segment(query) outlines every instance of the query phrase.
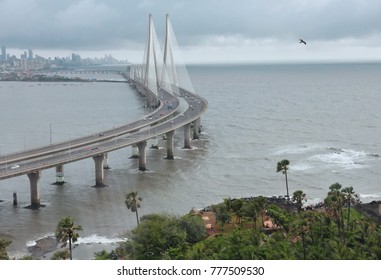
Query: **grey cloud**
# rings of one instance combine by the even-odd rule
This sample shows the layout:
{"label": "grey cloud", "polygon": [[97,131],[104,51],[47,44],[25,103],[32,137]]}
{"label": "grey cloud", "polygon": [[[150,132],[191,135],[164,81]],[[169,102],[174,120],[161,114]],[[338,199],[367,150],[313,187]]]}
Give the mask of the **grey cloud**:
{"label": "grey cloud", "polygon": [[141,45],[145,42],[148,14],[152,13],[158,35],[164,34],[165,13],[169,13],[179,44],[193,46],[205,43],[210,37],[223,36],[238,36],[249,39],[264,38],[296,38],[303,36],[311,40],[333,40],[348,37],[360,37],[381,33],[381,0],[323,0],[317,1],[295,0],[207,0],[123,0],[81,0],[77,1],[65,0],[58,1],[44,0],[29,1],[25,0],[0,0],[0,43],[15,48],[103,49]]}

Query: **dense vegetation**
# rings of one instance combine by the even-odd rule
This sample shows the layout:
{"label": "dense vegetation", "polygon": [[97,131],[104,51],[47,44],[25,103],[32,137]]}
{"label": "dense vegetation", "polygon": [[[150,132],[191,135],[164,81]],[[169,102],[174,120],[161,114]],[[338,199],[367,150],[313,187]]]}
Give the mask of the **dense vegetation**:
{"label": "dense vegetation", "polygon": [[[289,260],[298,259],[322,260],[355,259],[381,259],[381,229],[379,224],[373,221],[354,209],[360,202],[352,187],[344,188],[337,183],[330,186],[326,199],[315,208],[302,209],[302,204],[306,194],[299,190],[294,192],[291,200],[284,198],[268,198],[262,197],[235,199],[226,199],[221,203],[211,206],[208,210],[212,211],[218,223],[213,230],[206,231],[202,217],[202,213],[191,213],[179,218],[170,215],[154,214],[142,217],[139,226],[132,231],[127,242],[120,245],[112,254],[123,259],[193,259],[236,260],[261,259],[265,260],[278,259],[285,259]],[[97,253],[97,259],[109,258],[106,252]]]}

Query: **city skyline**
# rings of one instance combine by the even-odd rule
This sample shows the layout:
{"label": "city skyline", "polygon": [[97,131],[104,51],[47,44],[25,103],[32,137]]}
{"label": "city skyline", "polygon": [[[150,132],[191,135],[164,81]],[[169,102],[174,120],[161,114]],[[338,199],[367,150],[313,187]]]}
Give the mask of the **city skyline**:
{"label": "city skyline", "polygon": [[17,50],[18,54],[18,56],[13,49],[10,52],[6,46],[1,46],[0,61],[1,62],[7,61],[7,60],[11,58],[24,59],[24,58],[30,60],[34,58],[35,56],[49,60],[53,60],[57,58],[60,59],[66,59],[75,60],[72,58],[76,56],[81,59],[100,60],[114,60],[114,62],[118,61],[119,62],[127,62],[127,60],[120,61],[116,59],[111,55],[113,54],[105,54],[101,57],[97,56],[91,57],[85,57],[83,56],[79,53],[72,52],[68,52],[68,54],[64,56],[55,55],[47,57],[43,56],[38,53],[35,53],[33,49]]}
{"label": "city skyline", "polygon": [[34,53],[32,49],[25,51],[18,56],[8,52],[6,46],[2,46],[0,56],[0,80],[8,79],[8,73],[11,72],[45,70],[77,66],[81,66],[113,64],[128,64],[127,60],[122,61],[116,59],[111,55],[105,55],[102,57],[82,58],[80,54],[73,53],[69,56],[62,57],[56,56],[54,58],[50,57],[47,58]]}

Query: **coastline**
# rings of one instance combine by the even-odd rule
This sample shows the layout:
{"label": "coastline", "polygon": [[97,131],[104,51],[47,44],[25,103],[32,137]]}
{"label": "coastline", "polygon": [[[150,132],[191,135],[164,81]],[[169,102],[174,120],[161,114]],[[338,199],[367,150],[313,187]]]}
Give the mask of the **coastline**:
{"label": "coastline", "polygon": [[[63,250],[68,249],[68,244],[65,248],[61,248],[61,244],[57,242],[55,236],[50,235],[38,239],[29,245],[26,246],[26,252],[18,252],[8,253],[10,260],[15,260],[23,258],[30,258],[33,260],[50,260],[56,252]],[[99,238],[99,241],[93,240],[88,240],[95,237],[83,238],[79,238],[79,242],[72,245],[73,260],[95,260],[95,254],[104,250],[107,252],[111,252],[112,250],[116,249],[119,244],[126,239],[113,239]]]}
{"label": "coastline", "polygon": [[[109,239],[94,235],[89,237],[80,237],[77,243],[74,243],[72,248],[73,260],[95,260],[95,254],[104,250],[108,253],[117,248],[120,243],[125,241],[127,239],[119,238]],[[29,257],[35,260],[50,260],[55,253],[61,250],[63,250],[53,234],[36,240],[26,248],[29,253],[18,256],[9,254],[9,258],[13,260],[24,257]],[[381,201],[372,201],[368,203],[360,203],[353,207],[367,217],[379,223],[381,222]],[[267,203],[272,204],[290,211],[296,211],[294,203],[288,204],[284,197],[266,197]],[[304,207],[311,209],[321,209],[323,207],[321,202],[313,206],[309,205]],[[208,206],[203,209],[199,209],[202,211],[208,211],[212,206]],[[253,199],[253,197],[243,197],[240,199],[248,200]],[[67,245],[65,249],[69,249]]]}

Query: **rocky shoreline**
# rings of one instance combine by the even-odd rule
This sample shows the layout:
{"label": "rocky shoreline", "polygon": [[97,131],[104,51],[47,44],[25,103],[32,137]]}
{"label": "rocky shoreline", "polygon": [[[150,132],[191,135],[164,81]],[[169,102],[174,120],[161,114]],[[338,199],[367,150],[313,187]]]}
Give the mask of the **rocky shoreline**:
{"label": "rocky shoreline", "polygon": [[50,252],[56,251],[58,248],[58,243],[55,237],[53,236],[47,236],[47,237],[36,240],[36,244],[31,246],[28,246],[27,248],[33,259],[42,257],[46,254]]}
{"label": "rocky shoreline", "polygon": [[[30,254],[25,257],[30,257],[34,260],[50,260],[55,253],[61,250],[68,249],[68,245],[66,248],[62,248],[54,236],[48,236],[36,240],[35,244],[27,247],[27,249]],[[103,250],[109,252],[117,248],[119,244],[118,242],[114,242],[110,243],[79,243],[81,244],[74,243],[72,248],[73,252],[73,260],[95,260],[95,253],[101,252]]]}

